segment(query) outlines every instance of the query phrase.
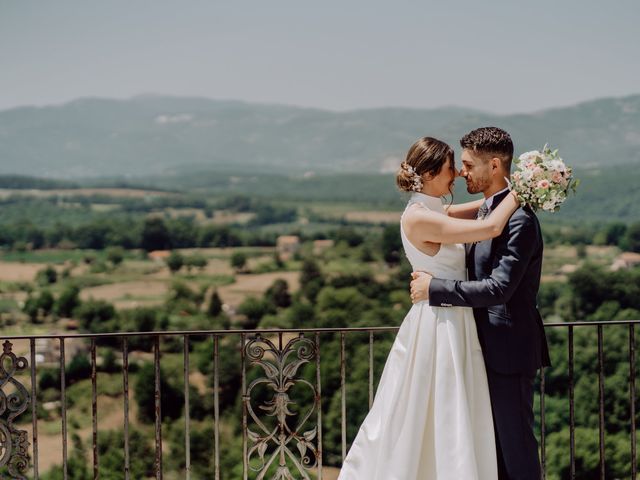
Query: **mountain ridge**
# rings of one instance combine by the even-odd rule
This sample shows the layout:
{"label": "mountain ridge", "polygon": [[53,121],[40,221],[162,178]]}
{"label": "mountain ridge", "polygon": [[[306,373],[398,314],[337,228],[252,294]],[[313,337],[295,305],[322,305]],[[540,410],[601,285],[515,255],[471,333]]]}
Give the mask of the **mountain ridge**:
{"label": "mountain ridge", "polygon": [[547,143],[558,149],[568,164],[586,166],[640,163],[640,95],[597,99],[571,106],[507,115],[493,114],[457,106],[431,109],[396,107],[385,107],[340,111],[323,110],[318,108],[189,97],[164,96],[152,94],[123,99],[93,97],[77,99],[60,105],[17,107],[0,111],[0,174],[24,174],[55,178],[123,175],[127,176],[158,175],[188,169],[229,167],[279,172],[377,172],[394,170],[416,138],[426,135],[440,138],[458,149],[458,138],[471,129],[486,125],[500,126],[511,132],[518,153],[538,148]]}

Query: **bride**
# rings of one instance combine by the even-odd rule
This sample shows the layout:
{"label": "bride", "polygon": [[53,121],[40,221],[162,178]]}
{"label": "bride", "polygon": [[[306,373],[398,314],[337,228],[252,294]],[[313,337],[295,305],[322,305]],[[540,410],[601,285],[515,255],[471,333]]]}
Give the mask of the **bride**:
{"label": "bride", "polygon": [[[403,321],[387,359],[371,409],[363,422],[344,462],[338,480],[494,480],[498,479],[494,430],[486,374],[472,309],[465,307],[433,307],[425,301],[414,304]],[[427,271],[440,278],[466,280],[465,244],[497,237],[519,205],[514,194],[509,194],[485,219],[474,219],[484,200],[458,205],[443,206],[441,198],[450,192],[458,172],[455,167],[453,150],[446,143],[426,136],[411,146],[397,176],[397,185],[401,190],[413,193],[401,218],[400,231],[405,253],[414,271]]]}

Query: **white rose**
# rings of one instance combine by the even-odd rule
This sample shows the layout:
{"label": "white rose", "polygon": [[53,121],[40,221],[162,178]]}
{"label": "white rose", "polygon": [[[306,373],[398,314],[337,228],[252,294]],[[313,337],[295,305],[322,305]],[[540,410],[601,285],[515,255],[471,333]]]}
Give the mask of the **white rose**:
{"label": "white rose", "polygon": [[541,155],[539,151],[535,150],[533,151],[525,152],[519,156],[519,160],[525,162],[529,161],[534,162],[536,158],[537,157]]}
{"label": "white rose", "polygon": [[553,170],[560,172],[564,172],[565,170],[565,166],[562,160],[557,159],[552,161],[551,161],[549,167]]}

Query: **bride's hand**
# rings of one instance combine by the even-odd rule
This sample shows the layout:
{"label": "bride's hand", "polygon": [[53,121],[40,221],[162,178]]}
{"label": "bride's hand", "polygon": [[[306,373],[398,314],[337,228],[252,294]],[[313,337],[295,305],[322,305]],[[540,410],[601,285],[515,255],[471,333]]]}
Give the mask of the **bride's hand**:
{"label": "bride's hand", "polygon": [[511,190],[509,193],[509,195],[511,195],[515,201],[515,203],[517,206],[521,206],[520,200],[518,197],[518,195],[515,190]]}
{"label": "bride's hand", "polygon": [[432,278],[432,275],[426,272],[419,271],[417,272],[412,272],[412,280],[410,285],[411,295],[410,293],[411,299],[413,304],[417,303],[421,301],[428,300],[429,296],[429,286]]}

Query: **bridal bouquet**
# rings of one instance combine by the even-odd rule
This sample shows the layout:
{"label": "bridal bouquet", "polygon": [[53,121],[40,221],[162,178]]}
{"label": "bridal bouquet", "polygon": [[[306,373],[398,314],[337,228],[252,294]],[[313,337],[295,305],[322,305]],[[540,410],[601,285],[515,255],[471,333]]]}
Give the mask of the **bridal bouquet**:
{"label": "bridal bouquet", "polygon": [[521,204],[527,204],[534,210],[540,209],[551,212],[559,210],[561,204],[566,200],[569,190],[575,191],[580,181],[573,178],[571,168],[567,166],[558,155],[558,150],[551,150],[546,144],[541,152],[536,150],[524,153],[515,160],[516,169],[511,178],[511,187],[518,195]]}

